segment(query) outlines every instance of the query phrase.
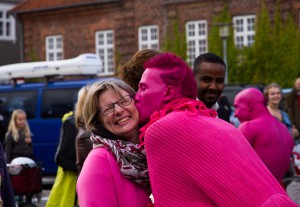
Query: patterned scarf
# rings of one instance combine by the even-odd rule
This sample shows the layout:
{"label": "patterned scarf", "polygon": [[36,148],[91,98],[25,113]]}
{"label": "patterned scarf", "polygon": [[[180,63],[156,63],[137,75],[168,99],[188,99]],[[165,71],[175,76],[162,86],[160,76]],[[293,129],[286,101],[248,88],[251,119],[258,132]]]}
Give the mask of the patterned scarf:
{"label": "patterned scarf", "polygon": [[112,153],[117,161],[118,165],[123,176],[140,185],[145,188],[149,192],[151,192],[147,163],[145,150],[143,146],[138,145],[140,144],[135,144],[125,141],[119,139],[117,140],[106,139],[92,133],[90,138],[93,142],[94,148],[99,147],[104,147]]}
{"label": "patterned scarf", "polygon": [[188,111],[190,115],[194,115],[199,114],[204,116],[215,117],[217,116],[217,112],[215,110],[207,108],[206,107],[202,101],[196,100],[188,98],[178,98],[165,105],[160,111],[157,111],[152,114],[148,123],[140,129],[140,137],[139,137],[141,145],[144,145],[144,138],[147,128],[155,122],[163,117],[169,113],[173,111]]}

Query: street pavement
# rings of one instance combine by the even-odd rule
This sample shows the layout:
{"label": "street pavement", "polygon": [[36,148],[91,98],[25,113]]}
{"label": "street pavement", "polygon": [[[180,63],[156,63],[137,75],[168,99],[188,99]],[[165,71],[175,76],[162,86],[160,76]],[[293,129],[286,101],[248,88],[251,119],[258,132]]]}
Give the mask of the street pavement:
{"label": "street pavement", "polygon": [[45,207],[48,200],[48,199],[50,193],[50,189],[44,189],[42,192],[42,196],[41,201],[36,205],[39,207]]}
{"label": "street pavement", "polygon": [[41,198],[40,202],[39,202],[35,204],[39,207],[45,207],[48,200],[51,189],[55,179],[55,176],[45,176],[42,178],[43,182],[43,189]]}

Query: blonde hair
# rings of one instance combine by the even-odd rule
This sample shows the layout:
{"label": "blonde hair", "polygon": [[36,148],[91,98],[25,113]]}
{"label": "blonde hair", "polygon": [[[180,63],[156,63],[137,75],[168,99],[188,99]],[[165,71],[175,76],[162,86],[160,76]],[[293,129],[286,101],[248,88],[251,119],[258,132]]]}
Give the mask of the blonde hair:
{"label": "blonde hair", "polygon": [[25,135],[25,137],[31,137],[31,133],[27,120],[24,128],[18,128],[16,124],[16,120],[18,117],[18,115],[23,114],[26,116],[26,112],[20,109],[15,109],[12,114],[11,117],[9,124],[7,133],[6,134],[6,139],[9,133],[13,134],[12,135],[12,137],[16,142],[18,141],[20,137],[19,136],[19,131],[23,132]]}
{"label": "blonde hair", "polygon": [[82,127],[84,127],[83,111],[83,107],[89,90],[91,86],[92,85],[86,85],[79,90],[78,94],[78,98],[77,102],[75,106],[75,123],[77,128]]}
{"label": "blonde hair", "polygon": [[120,91],[121,89],[129,93],[132,97],[135,95],[135,91],[128,85],[124,82],[120,80],[108,80],[110,81],[105,81],[99,82],[92,84],[88,92],[83,108],[82,113],[85,124],[86,129],[90,131],[95,130],[100,126],[103,126],[100,119],[99,114],[99,107],[100,103],[98,103],[98,98],[104,91],[109,90],[116,92],[120,97]]}

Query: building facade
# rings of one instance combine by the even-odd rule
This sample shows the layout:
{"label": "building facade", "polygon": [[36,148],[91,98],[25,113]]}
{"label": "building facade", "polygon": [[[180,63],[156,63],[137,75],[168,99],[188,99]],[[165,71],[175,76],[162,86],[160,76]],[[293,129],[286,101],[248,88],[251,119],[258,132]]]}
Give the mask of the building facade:
{"label": "building facade", "polygon": [[9,10],[11,9],[21,2],[21,0],[4,0],[0,2],[0,57],[0,66],[3,65],[9,64],[16,63],[20,62],[22,58],[21,55],[21,44],[18,37],[21,33],[21,25],[18,23],[13,15],[9,15]]}
{"label": "building facade", "polygon": [[[188,62],[191,63],[196,56],[208,51],[208,32],[213,26],[212,19],[227,7],[232,19],[231,23],[234,27],[234,40],[237,47],[251,46],[254,41],[256,19],[261,7],[261,0],[212,0],[208,1],[202,0],[81,0],[64,1],[60,0],[45,1],[28,0],[12,9],[11,11],[22,24],[23,32],[22,38],[24,61],[58,60],[72,58],[82,53],[97,53],[103,61],[103,76],[116,75],[118,65],[127,62],[136,51],[145,48],[162,49],[166,38],[172,38],[172,25],[177,21],[180,32],[185,32],[186,38]],[[300,0],[281,0],[281,12],[284,16],[288,12],[293,14],[298,22],[300,4]],[[265,0],[268,10],[274,13],[276,6],[276,0]]]}

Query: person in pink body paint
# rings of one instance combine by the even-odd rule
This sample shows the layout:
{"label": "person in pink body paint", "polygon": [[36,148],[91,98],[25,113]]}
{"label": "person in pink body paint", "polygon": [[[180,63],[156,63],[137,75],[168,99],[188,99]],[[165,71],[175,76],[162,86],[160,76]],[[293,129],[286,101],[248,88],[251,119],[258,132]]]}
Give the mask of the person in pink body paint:
{"label": "person in pink body paint", "polygon": [[286,126],[271,115],[266,106],[264,96],[262,92],[255,88],[250,88],[244,90],[237,94],[234,100],[235,116],[240,120],[241,124],[238,128],[248,140],[250,144],[277,180],[281,181],[284,175],[288,171],[290,164],[290,158],[294,145],[293,139],[289,131]]}
{"label": "person in pink body paint", "polygon": [[140,115],[140,124],[144,125],[140,130],[140,139],[146,150],[148,167],[155,207],[184,206],[202,207],[207,206],[241,206],[245,207],[268,206],[297,206],[288,196],[261,160],[245,138],[235,127],[228,123],[216,118],[216,112],[211,109],[207,109],[203,103],[195,99],[197,93],[196,84],[191,70],[182,59],[171,53],[165,53],[152,58],[144,65],[145,69],[139,84],[139,89],[135,97],[136,104]]}
{"label": "person in pink body paint", "polygon": [[93,84],[89,89],[83,109],[83,117],[87,130],[92,132],[91,136],[94,146],[85,161],[77,182],[77,192],[80,207],[144,207],[151,202],[149,198],[150,185],[149,181],[145,151],[143,147],[139,145],[139,133],[138,129],[139,115],[134,102],[133,97],[135,93],[131,87],[119,80],[112,80]]}

